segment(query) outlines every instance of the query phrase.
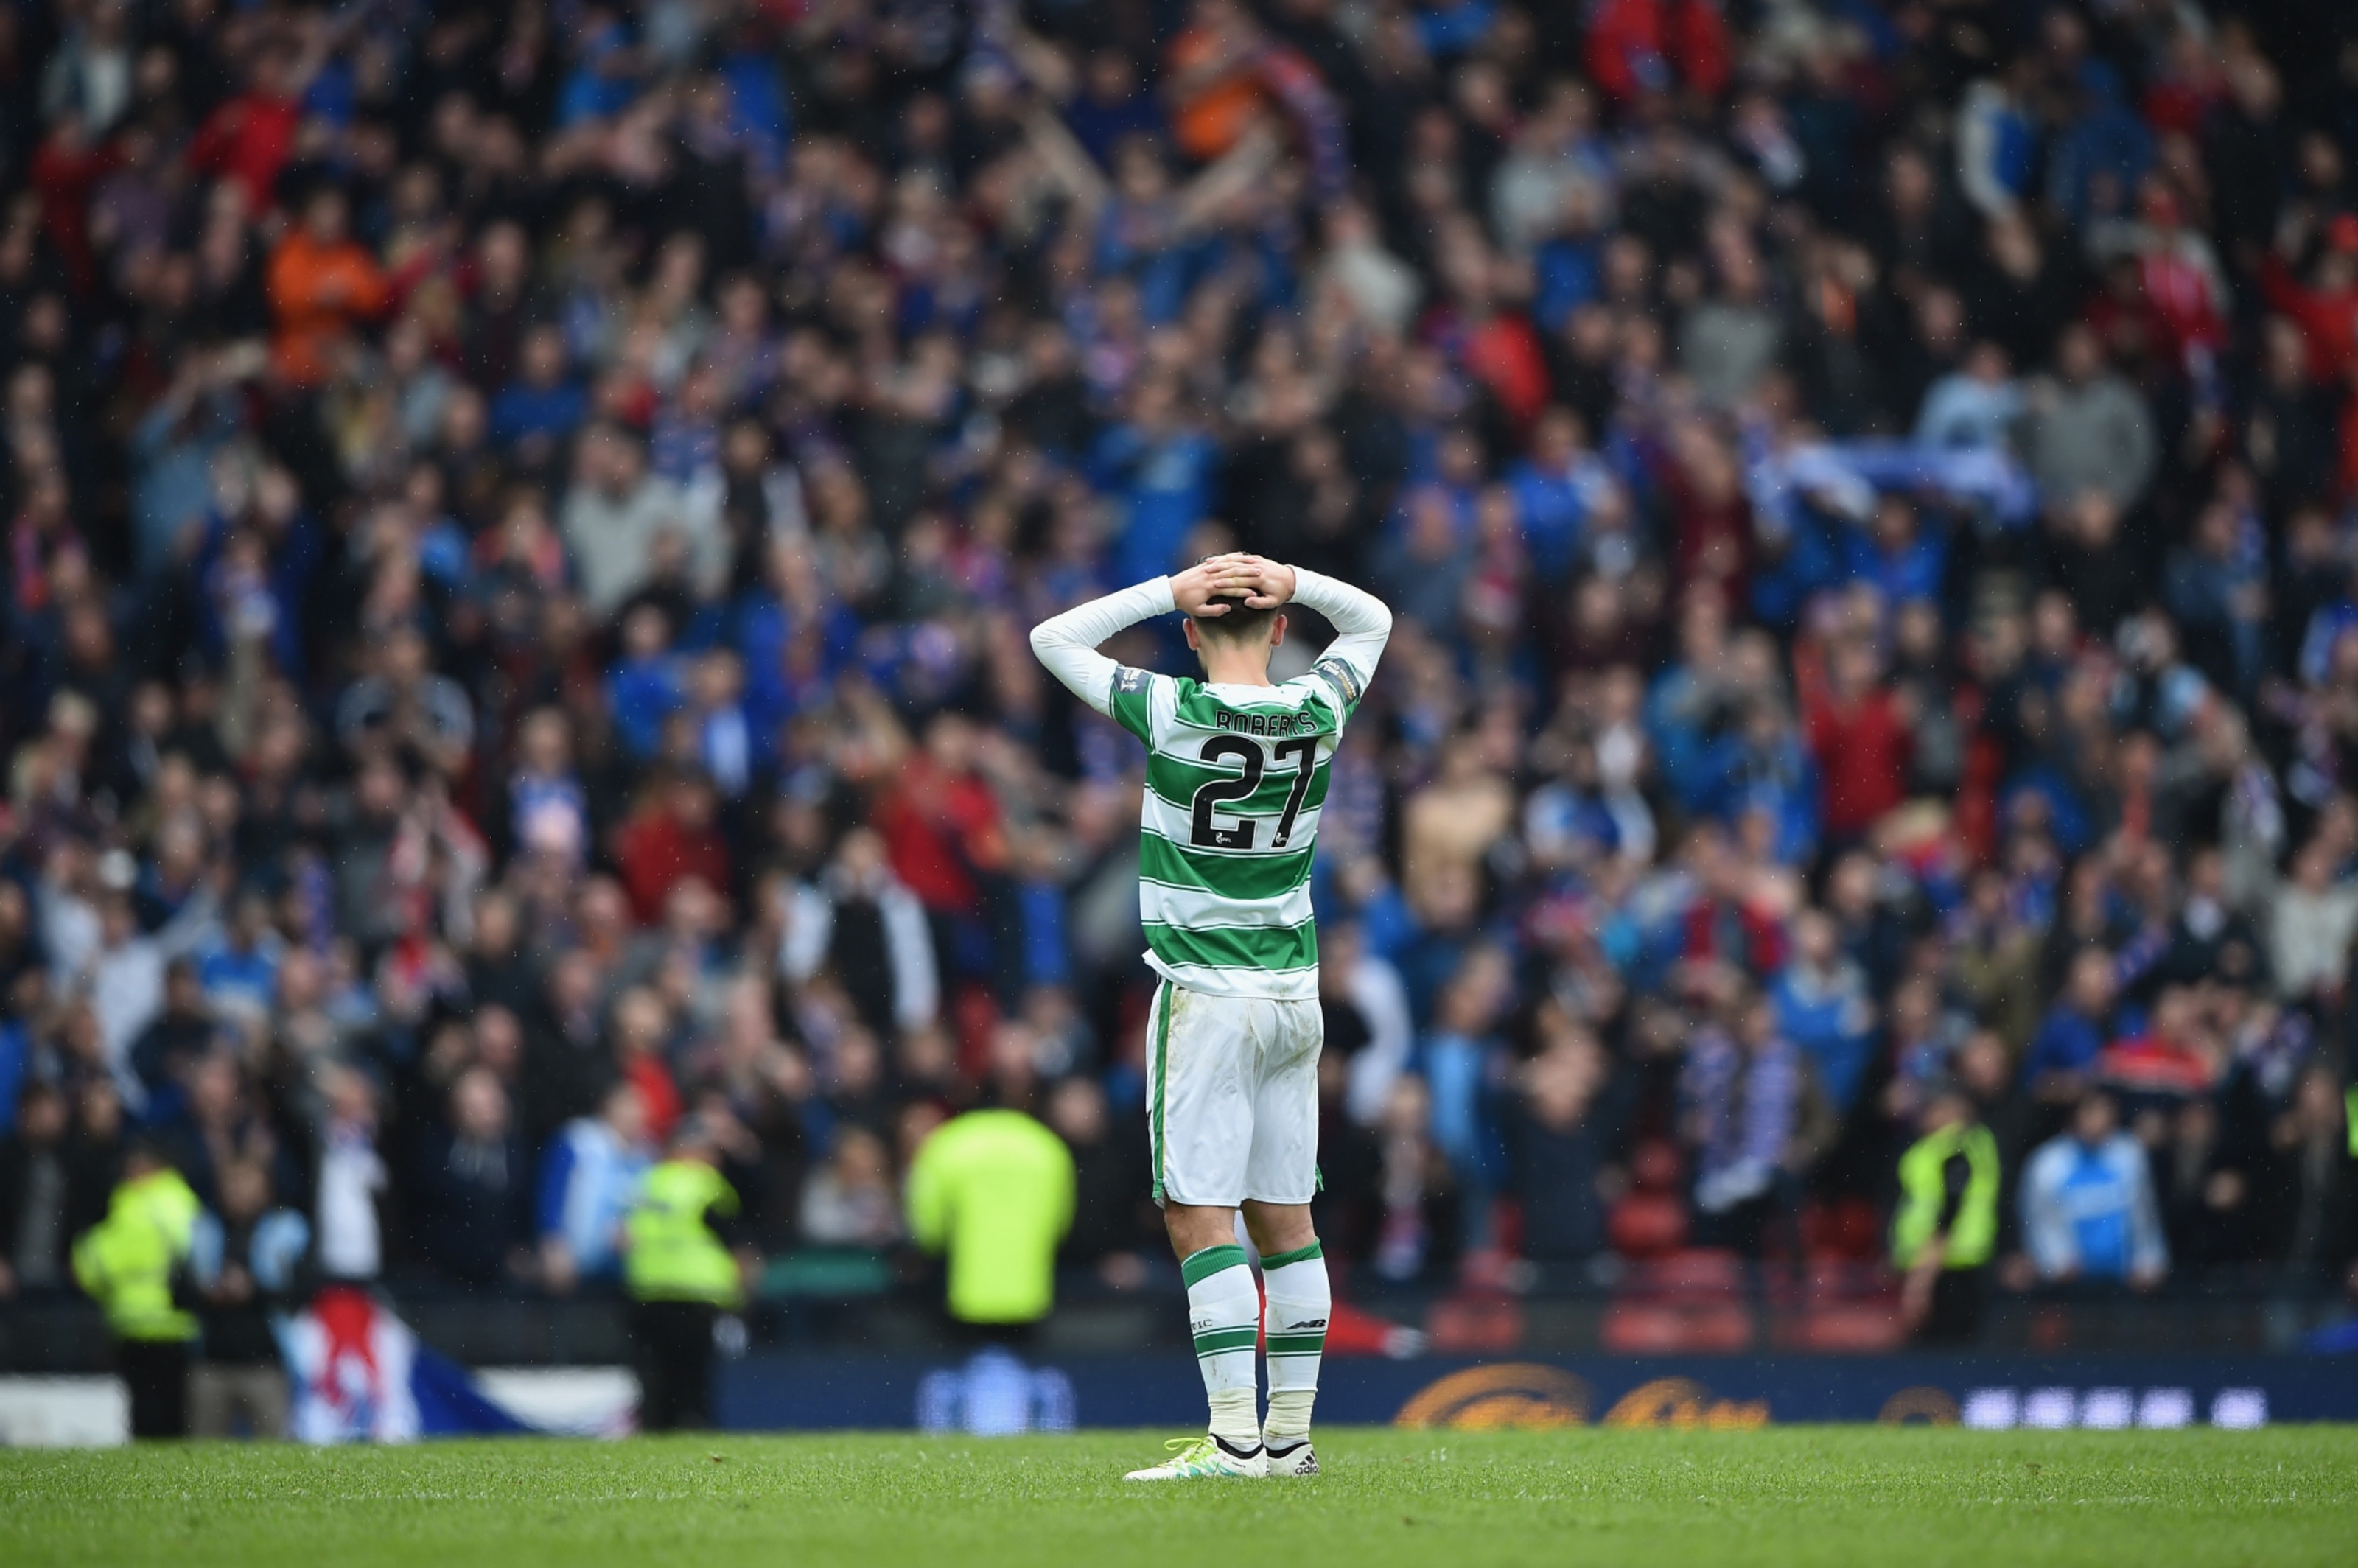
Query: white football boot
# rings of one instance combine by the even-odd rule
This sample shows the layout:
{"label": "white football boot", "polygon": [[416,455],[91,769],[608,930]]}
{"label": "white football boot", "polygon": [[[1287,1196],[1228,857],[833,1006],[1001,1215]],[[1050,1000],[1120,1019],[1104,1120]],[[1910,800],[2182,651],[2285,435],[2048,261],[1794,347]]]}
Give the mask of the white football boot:
{"label": "white football boot", "polygon": [[1319,1468],[1310,1439],[1305,1436],[1294,1441],[1292,1446],[1280,1450],[1265,1435],[1263,1451],[1266,1456],[1266,1476],[1272,1477],[1308,1477],[1319,1475]]}
{"label": "white football boot", "polygon": [[1257,1444],[1250,1451],[1239,1452],[1217,1437],[1207,1434],[1196,1438],[1174,1440],[1165,1446],[1174,1451],[1172,1457],[1160,1465],[1129,1473],[1125,1478],[1131,1481],[1160,1481],[1204,1478],[1261,1478],[1270,1472],[1266,1452]]}

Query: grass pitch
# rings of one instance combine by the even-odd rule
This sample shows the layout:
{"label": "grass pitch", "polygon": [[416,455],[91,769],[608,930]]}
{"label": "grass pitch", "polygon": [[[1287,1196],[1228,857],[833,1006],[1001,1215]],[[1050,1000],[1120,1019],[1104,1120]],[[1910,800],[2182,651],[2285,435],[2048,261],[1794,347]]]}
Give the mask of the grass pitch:
{"label": "grass pitch", "polygon": [[1621,1564],[2358,1564],[2358,1428],[2279,1428],[2260,1433],[1980,1433],[1949,1429],[1787,1428],[1729,1433],[1598,1430],[1496,1434],[1346,1429],[1320,1433],[1321,1478],[1125,1487],[1120,1473],[1160,1454],[1160,1433],[989,1441],[876,1434],[440,1444],[395,1450],[184,1445],[98,1454],[0,1453],[0,1564],[136,1564],[534,1566],[925,1563],[929,1568],[1174,1567],[1206,1552],[1276,1563]]}

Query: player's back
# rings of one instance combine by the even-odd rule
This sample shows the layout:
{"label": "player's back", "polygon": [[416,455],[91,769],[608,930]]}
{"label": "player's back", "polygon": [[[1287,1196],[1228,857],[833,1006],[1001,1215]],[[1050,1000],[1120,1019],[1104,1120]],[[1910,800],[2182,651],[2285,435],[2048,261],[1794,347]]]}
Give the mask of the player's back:
{"label": "player's back", "polygon": [[[1390,613],[1370,595],[1323,574],[1245,557],[1217,557],[1173,578],[1152,579],[1072,608],[1033,629],[1033,650],[1069,691],[1145,742],[1150,757],[1141,825],[1141,912],[1150,965],[1176,987],[1210,995],[1294,1002],[1316,998],[1316,945],[1309,892],[1312,856],[1336,744],[1378,665],[1391,627]],[[1095,649],[1120,630],[1177,608],[1184,579],[1190,613],[1202,613],[1210,587],[1239,561],[1249,564],[1245,597],[1298,604],[1326,618],[1336,632],[1308,675],[1278,686],[1171,677],[1117,664]],[[1286,622],[1268,622],[1268,649],[1282,643]],[[1248,654],[1226,670],[1266,670]]]}
{"label": "player's back", "polygon": [[1357,684],[1323,665],[1319,671],[1277,687],[1212,684],[1123,668],[1114,681],[1115,717],[1148,744],[1149,757],[1141,814],[1141,910],[1152,965],[1175,983],[1208,994],[1292,999],[1315,996],[1317,953],[1309,888],[1314,847],[1334,754]]}

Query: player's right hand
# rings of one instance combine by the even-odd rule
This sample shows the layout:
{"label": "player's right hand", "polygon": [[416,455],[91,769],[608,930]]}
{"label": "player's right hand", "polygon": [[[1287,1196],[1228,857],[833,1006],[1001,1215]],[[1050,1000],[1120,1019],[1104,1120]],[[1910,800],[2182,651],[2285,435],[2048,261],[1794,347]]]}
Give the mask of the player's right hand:
{"label": "player's right hand", "polygon": [[1237,591],[1217,588],[1223,563],[1232,557],[1210,557],[1168,579],[1174,605],[1181,612],[1199,618],[1212,619],[1226,615],[1231,608],[1228,604],[1213,604],[1208,601],[1217,594]]}

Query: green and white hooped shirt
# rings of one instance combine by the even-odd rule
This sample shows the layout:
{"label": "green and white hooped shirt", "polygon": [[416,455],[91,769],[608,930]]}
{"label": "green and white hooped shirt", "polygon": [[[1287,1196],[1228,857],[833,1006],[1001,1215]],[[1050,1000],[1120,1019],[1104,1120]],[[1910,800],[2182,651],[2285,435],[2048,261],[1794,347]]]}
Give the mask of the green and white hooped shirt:
{"label": "green and white hooped shirt", "polygon": [[1031,642],[1044,665],[1075,694],[1142,740],[1150,752],[1141,816],[1141,907],[1149,965],[1174,983],[1205,994],[1299,1000],[1317,994],[1317,950],[1309,889],[1314,847],[1336,747],[1374,671],[1389,635],[1391,615],[1374,597],[1324,575],[1297,569],[1294,600],[1326,615],[1339,633],[1308,675],[1275,687],[1207,683],[1122,666],[1093,651],[1098,643],[1133,623],[1174,610],[1167,579],[1156,579],[1077,607],[1035,628]]}

